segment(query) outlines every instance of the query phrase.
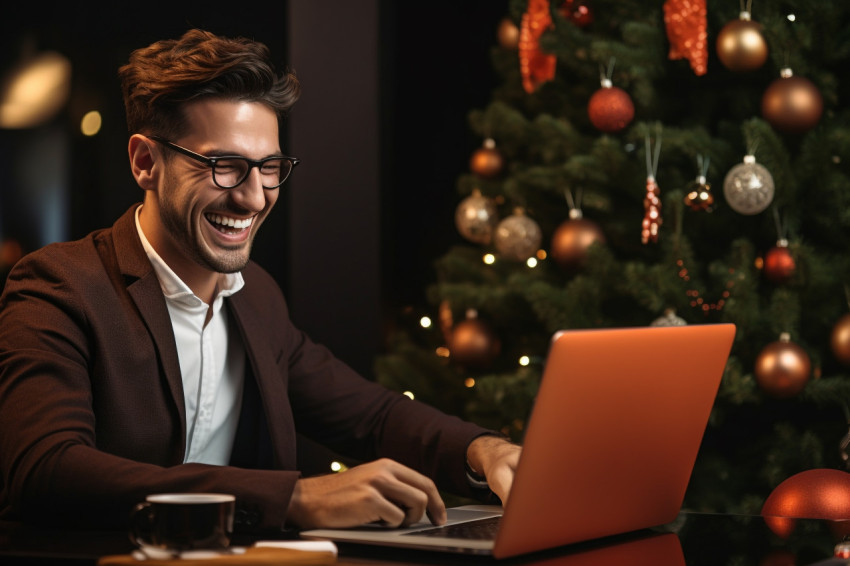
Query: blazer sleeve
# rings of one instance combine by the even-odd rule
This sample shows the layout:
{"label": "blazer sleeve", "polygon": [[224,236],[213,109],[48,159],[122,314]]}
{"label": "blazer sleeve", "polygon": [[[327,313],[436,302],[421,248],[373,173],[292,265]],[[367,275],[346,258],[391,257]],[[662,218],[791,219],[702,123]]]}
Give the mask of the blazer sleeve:
{"label": "blazer sleeve", "polygon": [[[466,448],[476,436],[495,433],[390,390],[358,374],[337,358],[324,346],[313,341],[292,323],[282,294],[270,276],[252,264],[244,273],[247,287],[261,292],[247,294],[241,299],[257,302],[242,306],[252,313],[248,318],[268,316],[264,321],[245,326],[263,329],[264,336],[274,335],[279,344],[276,348],[285,362],[288,400],[298,432],[332,449],[338,453],[362,461],[383,457],[392,458],[432,478],[440,488],[460,495],[473,496],[465,470]],[[259,335],[245,340],[255,344],[264,340]],[[266,409],[271,414],[276,413],[274,404]]]}

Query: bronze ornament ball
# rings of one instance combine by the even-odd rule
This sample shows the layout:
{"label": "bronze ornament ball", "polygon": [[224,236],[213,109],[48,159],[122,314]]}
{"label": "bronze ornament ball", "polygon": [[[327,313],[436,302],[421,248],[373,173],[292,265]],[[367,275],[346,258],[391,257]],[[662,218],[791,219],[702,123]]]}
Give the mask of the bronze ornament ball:
{"label": "bronze ornament ball", "polygon": [[832,330],[830,337],[830,346],[833,354],[839,362],[846,366],[850,366],[850,313],[844,315],[837,321]]}
{"label": "bronze ornament ball", "polygon": [[491,179],[496,177],[501,173],[504,163],[503,157],[496,147],[494,140],[488,138],[484,143],[482,147],[476,150],[472,155],[470,159],[470,168],[472,172],[485,179]]}
{"label": "bronze ornament ball", "polygon": [[755,378],[760,388],[769,396],[779,399],[786,399],[794,396],[804,389],[809,379],[811,372],[811,362],[807,353],[798,345],[792,342],[787,334],[783,333],[779,340],[768,344],[759,354],[755,363]]}
{"label": "bronze ornament ball", "polygon": [[606,80],[601,88],[592,95],[588,103],[588,115],[593,125],[602,132],[611,133],[619,132],[628,126],[634,118],[635,108],[630,96],[621,88],[613,86]]}
{"label": "bronze ornament ball", "polygon": [[510,49],[518,49],[520,32],[518,26],[509,18],[503,18],[500,23],[497,29],[497,38],[499,43],[503,48]]}
{"label": "bronze ornament ball", "polygon": [[774,128],[782,132],[796,134],[803,133],[814,127],[820,120],[823,110],[823,101],[820,91],[809,79],[793,75],[790,69],[782,69],[782,76],[771,83],[763,94],[761,107],[763,116]]}
{"label": "bronze ornament ball", "polygon": [[489,365],[499,354],[501,347],[500,341],[491,328],[478,318],[469,318],[458,323],[453,329],[449,345],[451,359],[457,364],[473,368],[483,368]]}
{"label": "bronze ornament ball", "polygon": [[560,224],[553,234],[550,249],[550,256],[564,269],[575,269],[585,266],[588,248],[595,243],[605,243],[605,237],[600,227],[593,221],[584,218],[568,219]]}
{"label": "bronze ornament ball", "polygon": [[716,52],[723,65],[729,69],[736,72],[750,71],[760,68],[765,62],[768,56],[768,49],[767,44],[761,32],[761,25],[749,19],[738,19],[725,24],[718,34],[716,42]]}

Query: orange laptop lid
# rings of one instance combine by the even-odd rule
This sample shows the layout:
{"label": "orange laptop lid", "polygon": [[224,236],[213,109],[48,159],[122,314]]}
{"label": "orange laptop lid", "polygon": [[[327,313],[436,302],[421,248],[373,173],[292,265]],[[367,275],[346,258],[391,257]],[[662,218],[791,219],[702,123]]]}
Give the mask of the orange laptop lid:
{"label": "orange laptop lid", "polygon": [[527,428],[522,456],[492,555],[504,557],[658,525],[672,521],[678,515],[736,331],[732,324],[686,326],[566,331],[554,336],[541,384]]}
{"label": "orange laptop lid", "polygon": [[[541,383],[527,427],[517,472],[507,506],[466,506],[449,509],[449,526],[435,527],[425,520],[406,529],[387,529],[373,524],[351,529],[319,529],[302,532],[301,537],[462,553],[485,554],[503,558],[652,527],[671,522],[679,512],[735,334],[734,324],[563,331],[554,336]],[[484,539],[456,533],[454,526],[466,527],[501,516],[495,536]]]}

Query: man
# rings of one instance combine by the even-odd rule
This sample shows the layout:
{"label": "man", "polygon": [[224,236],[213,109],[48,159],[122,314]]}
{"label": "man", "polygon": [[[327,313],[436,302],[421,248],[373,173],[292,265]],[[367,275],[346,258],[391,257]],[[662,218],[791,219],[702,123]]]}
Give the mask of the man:
{"label": "man", "polygon": [[[359,376],[292,325],[279,286],[249,258],[251,244],[297,160],[280,152],[279,125],[301,91],[293,73],[276,74],[264,44],[191,30],[178,40],[162,41],[134,52],[120,72],[130,135],[128,149],[131,171],[145,197],[107,229],[96,231],[80,241],[50,245],[22,259],[10,275],[0,305],[0,518],[93,525],[122,524],[132,506],[152,492],[200,491],[234,493],[237,498],[237,525],[242,528],[267,529],[351,526],[378,521],[394,526],[410,524],[427,514],[435,524],[445,521],[445,507],[435,486],[472,496],[482,480],[504,501],[508,495],[521,448],[488,431],[387,390]],[[341,474],[301,478],[295,459],[296,431],[365,463]]]}

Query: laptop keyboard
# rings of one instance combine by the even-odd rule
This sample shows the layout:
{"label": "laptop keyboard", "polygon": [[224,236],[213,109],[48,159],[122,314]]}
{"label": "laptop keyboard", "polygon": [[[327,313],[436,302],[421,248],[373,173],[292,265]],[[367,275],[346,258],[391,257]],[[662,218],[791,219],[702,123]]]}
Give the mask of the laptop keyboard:
{"label": "laptop keyboard", "polygon": [[494,540],[496,535],[501,517],[497,516],[444,526],[436,527],[408,533],[402,536],[412,535],[435,537],[468,539],[479,540]]}

